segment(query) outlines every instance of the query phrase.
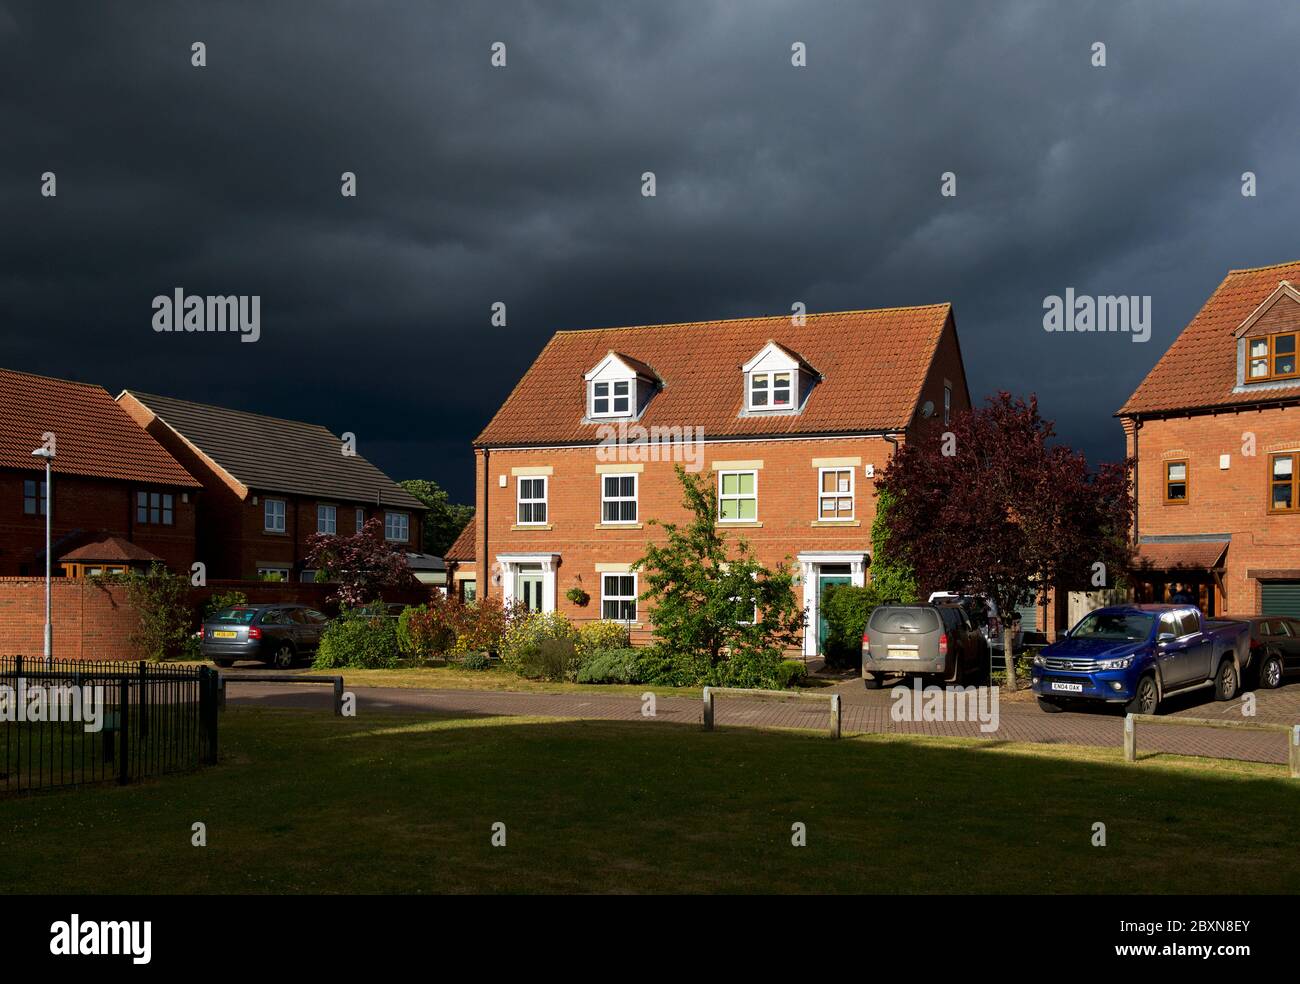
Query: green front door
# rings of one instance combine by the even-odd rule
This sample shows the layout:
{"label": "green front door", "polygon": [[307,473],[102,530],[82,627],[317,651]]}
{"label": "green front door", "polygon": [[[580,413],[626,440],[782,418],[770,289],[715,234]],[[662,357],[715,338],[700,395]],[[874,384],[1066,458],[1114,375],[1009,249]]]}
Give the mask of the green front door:
{"label": "green front door", "polygon": [[851,584],[852,580],[850,574],[832,573],[818,573],[818,643],[817,650],[819,654],[823,654],[828,631],[828,624],[824,614],[824,608],[822,601],[825,595],[826,588],[831,585]]}

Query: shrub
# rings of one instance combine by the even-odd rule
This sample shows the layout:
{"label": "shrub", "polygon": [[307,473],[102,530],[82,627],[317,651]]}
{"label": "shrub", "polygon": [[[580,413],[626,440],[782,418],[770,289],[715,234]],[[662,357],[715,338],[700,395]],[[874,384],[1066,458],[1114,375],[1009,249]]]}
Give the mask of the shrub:
{"label": "shrub", "polygon": [[584,662],[599,651],[617,649],[626,649],[630,647],[630,630],[627,624],[606,620],[584,622],[577,630],[576,643],[580,659]]}
{"label": "shrub", "polygon": [[527,612],[509,620],[501,641],[500,650],[503,663],[510,669],[526,677],[540,676],[552,680],[542,670],[550,665],[544,659],[540,650],[545,641],[566,641],[574,662],[573,670],[576,674],[576,649],[577,631],[569,620],[560,612],[539,613]]}
{"label": "shrub", "polygon": [[577,675],[578,661],[574,639],[560,637],[556,638],[541,638],[522,647],[517,660],[517,673],[527,678],[557,682],[574,679]]}
{"label": "shrub", "polygon": [[782,660],[777,667],[777,675],[778,681],[783,688],[789,688],[803,682],[807,675],[806,668],[802,662],[794,660]]}
{"label": "shrub", "polygon": [[662,686],[691,686],[703,682],[707,677],[709,669],[708,657],[692,653],[675,653],[662,646],[655,646],[641,649],[638,664],[639,682]]}
{"label": "shrub", "polygon": [[628,647],[595,650],[580,666],[577,673],[577,683],[639,683],[644,682],[641,675],[641,651]]}
{"label": "shrub", "polygon": [[404,656],[424,660],[444,656],[454,649],[461,632],[461,626],[464,621],[464,607],[458,599],[445,597],[437,593],[429,603],[404,609],[398,620],[397,633],[399,648]]}
{"label": "shrub", "polygon": [[481,652],[468,652],[460,659],[460,664],[464,669],[478,671],[488,669],[490,660],[487,655]]}
{"label": "shrub", "polygon": [[139,620],[131,639],[141,658],[152,661],[198,657],[198,645],[193,633],[194,613],[189,600],[189,581],[186,577],[169,573],[163,565],[155,562],[148,572],[132,571],[122,577],[130,605],[136,610]]}
{"label": "shrub", "polygon": [[833,585],[826,588],[821,600],[822,614],[827,623],[827,636],[823,647],[828,668],[846,668],[860,664],[862,636],[872,612],[881,602],[876,586]]}
{"label": "shrub", "polygon": [[460,604],[461,617],[456,640],[452,652],[457,655],[475,651],[500,654],[503,650],[504,640],[511,627],[525,619],[528,613],[521,603],[516,602],[507,609],[495,595],[468,605]]}
{"label": "shrub", "polygon": [[245,605],[249,602],[246,595],[243,591],[233,590],[227,592],[215,593],[210,596],[204,605],[201,614],[201,619],[205,621],[223,609]]}
{"label": "shrub", "polygon": [[403,656],[412,657],[420,655],[417,649],[417,644],[412,634],[412,621],[427,613],[427,605],[417,605],[404,608],[398,619],[397,634],[399,650]]}
{"label": "shrub", "polygon": [[392,668],[398,664],[400,653],[398,643],[397,620],[389,617],[366,617],[347,611],[338,619],[328,625],[322,636],[313,666],[320,669],[341,668]]}
{"label": "shrub", "polygon": [[780,649],[755,647],[732,651],[726,658],[712,666],[707,681],[710,685],[743,688],[780,689],[786,685],[780,669],[783,660]]}

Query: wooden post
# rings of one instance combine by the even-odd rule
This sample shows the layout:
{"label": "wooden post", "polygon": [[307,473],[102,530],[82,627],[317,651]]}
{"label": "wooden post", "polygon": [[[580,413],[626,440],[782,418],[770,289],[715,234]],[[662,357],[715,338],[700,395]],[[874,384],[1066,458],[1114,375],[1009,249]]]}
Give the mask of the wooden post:
{"label": "wooden post", "polygon": [[714,712],[713,697],[710,687],[706,686],[703,690],[703,730],[711,732],[714,728]]}
{"label": "wooden post", "polygon": [[1295,725],[1292,730],[1288,751],[1289,771],[1291,778],[1300,778],[1300,725]]}
{"label": "wooden post", "polygon": [[1133,714],[1126,714],[1124,726],[1124,758],[1126,762],[1132,763],[1136,761],[1136,721]]}
{"label": "wooden post", "polygon": [[838,739],[841,737],[841,698],[839,694],[833,694],[831,698],[830,727],[830,739]]}
{"label": "wooden post", "polygon": [[342,676],[336,676],[333,680],[334,706],[334,716],[342,716],[343,712],[343,680]]}

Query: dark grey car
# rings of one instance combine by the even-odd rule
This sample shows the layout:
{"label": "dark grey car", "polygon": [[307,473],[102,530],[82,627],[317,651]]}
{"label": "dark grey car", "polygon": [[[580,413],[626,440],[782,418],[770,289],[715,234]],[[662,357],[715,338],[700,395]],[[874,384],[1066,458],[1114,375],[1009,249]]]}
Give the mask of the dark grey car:
{"label": "dark grey car", "polygon": [[323,613],[300,604],[264,604],[237,606],[221,610],[205,620],[202,628],[201,655],[218,666],[225,669],[241,659],[269,663],[278,669],[289,669],[298,657],[315,651],[328,620]]}
{"label": "dark grey car", "polygon": [[865,687],[872,689],[880,687],[885,677],[894,674],[936,676],[948,683],[960,683],[969,676],[978,674],[983,666],[984,639],[961,606],[923,604],[908,606],[891,605],[876,607],[870,618],[862,640],[862,669]]}

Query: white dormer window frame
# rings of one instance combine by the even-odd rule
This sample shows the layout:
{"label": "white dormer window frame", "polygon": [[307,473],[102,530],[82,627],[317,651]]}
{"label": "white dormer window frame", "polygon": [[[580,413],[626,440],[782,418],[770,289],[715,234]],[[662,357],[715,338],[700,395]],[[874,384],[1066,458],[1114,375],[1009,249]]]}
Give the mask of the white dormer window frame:
{"label": "white dormer window frame", "polygon": [[586,412],[589,419],[628,418],[635,416],[638,409],[638,373],[611,351],[599,364],[584,376],[587,388]]}
{"label": "white dormer window frame", "polygon": [[806,389],[805,383],[806,365],[773,340],[767,343],[755,356],[742,366],[745,392],[744,405],[746,413],[790,412],[798,409]]}

